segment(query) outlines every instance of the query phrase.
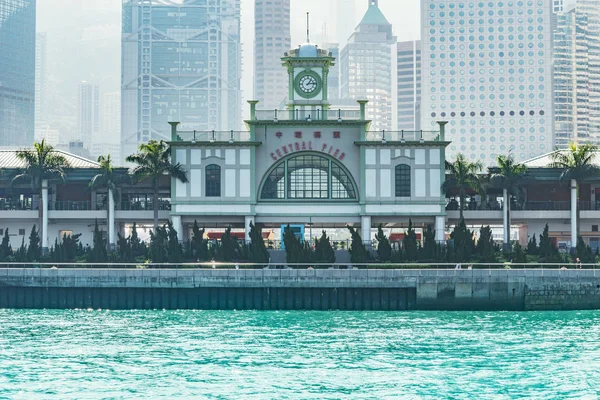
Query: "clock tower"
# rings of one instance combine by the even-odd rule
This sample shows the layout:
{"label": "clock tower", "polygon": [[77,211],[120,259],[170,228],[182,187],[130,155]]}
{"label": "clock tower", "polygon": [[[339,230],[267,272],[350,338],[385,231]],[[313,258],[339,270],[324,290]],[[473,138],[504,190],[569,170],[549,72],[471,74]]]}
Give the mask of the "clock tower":
{"label": "clock tower", "polygon": [[318,119],[321,112],[329,109],[327,81],[330,67],[334,65],[335,58],[325,50],[321,49],[316,45],[311,43],[305,43],[292,50],[282,58],[283,66],[287,68],[289,79],[288,109],[305,114],[310,113],[314,119]]}

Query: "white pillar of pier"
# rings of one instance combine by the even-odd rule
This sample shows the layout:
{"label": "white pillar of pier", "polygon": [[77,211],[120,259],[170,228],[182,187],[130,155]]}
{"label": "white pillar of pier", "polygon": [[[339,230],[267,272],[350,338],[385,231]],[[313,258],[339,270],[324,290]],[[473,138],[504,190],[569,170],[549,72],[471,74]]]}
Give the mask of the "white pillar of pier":
{"label": "white pillar of pier", "polygon": [[246,216],[245,219],[245,240],[247,243],[250,242],[251,238],[250,237],[250,229],[251,231],[250,225],[251,223],[254,224],[254,216]]}
{"label": "white pillar of pier", "polygon": [[571,179],[571,208],[570,212],[571,224],[571,248],[573,252],[577,244],[577,183],[575,179]]}
{"label": "white pillar of pier", "polygon": [[371,217],[369,216],[362,216],[361,219],[361,236],[363,243],[371,243]]}
{"label": "white pillar of pier", "polygon": [[42,215],[41,230],[40,235],[42,251],[45,252],[48,248],[48,180],[43,180],[42,183],[42,199],[41,197]]}
{"label": "white pillar of pier", "polygon": [[112,190],[109,189],[108,194],[108,229],[109,248],[112,252],[116,249],[115,230],[115,204]]}
{"label": "white pillar of pier", "polygon": [[510,238],[510,225],[508,219],[508,214],[509,202],[508,191],[505,187],[503,190],[503,223],[504,231],[503,229],[504,235],[504,246],[505,250],[509,248]]}
{"label": "white pillar of pier", "polygon": [[436,242],[440,244],[444,244],[445,242],[445,216],[436,216],[435,219],[435,238]]}
{"label": "white pillar of pier", "polygon": [[171,215],[171,221],[173,225],[173,227],[176,231],[179,242],[183,242],[183,228],[182,223],[181,216],[177,215]]}

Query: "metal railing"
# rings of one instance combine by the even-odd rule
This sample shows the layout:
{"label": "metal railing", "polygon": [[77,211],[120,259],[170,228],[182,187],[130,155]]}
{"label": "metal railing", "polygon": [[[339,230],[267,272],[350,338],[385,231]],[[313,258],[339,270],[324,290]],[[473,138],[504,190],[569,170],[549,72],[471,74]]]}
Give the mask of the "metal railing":
{"label": "metal railing", "polygon": [[[116,205],[116,209],[122,211],[153,211],[153,200],[139,201],[124,200],[117,203]],[[158,210],[171,210],[171,206],[170,201],[166,200],[159,200],[158,205],[159,205]]]}
{"label": "metal railing", "polygon": [[472,270],[592,270],[600,270],[600,264],[564,263],[444,263],[387,263],[367,262],[358,264],[346,263],[267,263],[222,262],[211,261],[207,262],[173,263],[121,263],[115,262],[97,263],[81,262],[83,263],[67,262],[0,262],[0,268],[63,269],[366,269],[379,270],[383,269],[392,270],[454,270],[458,273],[466,273]]}
{"label": "metal railing", "polygon": [[251,140],[251,136],[249,131],[213,131],[178,131],[177,133],[179,141],[188,141],[193,143],[200,142],[207,142],[211,143],[216,142],[224,142],[228,143],[243,142],[247,142]]}
{"label": "metal railing", "polygon": [[345,120],[360,120],[361,114],[359,109],[354,109],[320,110],[322,109],[312,110],[303,110],[298,109],[294,110],[256,110],[254,119],[262,121],[272,121],[276,122],[281,121],[304,121],[309,122],[322,120],[343,122]]}
{"label": "metal railing", "polygon": [[37,210],[37,207],[34,207],[31,199],[27,200],[16,200],[6,199],[4,200],[0,200],[0,211],[35,210]]}
{"label": "metal railing", "polygon": [[366,134],[366,141],[376,141],[384,143],[388,141],[399,142],[415,142],[436,141],[440,141],[440,131],[407,131],[403,130],[399,131],[389,131],[384,130],[380,131],[368,131]]}
{"label": "metal railing", "polygon": [[106,210],[106,204],[98,203],[93,207],[91,201],[79,201],[65,200],[63,201],[54,201],[49,203],[49,210],[62,211],[79,211],[102,210]]}

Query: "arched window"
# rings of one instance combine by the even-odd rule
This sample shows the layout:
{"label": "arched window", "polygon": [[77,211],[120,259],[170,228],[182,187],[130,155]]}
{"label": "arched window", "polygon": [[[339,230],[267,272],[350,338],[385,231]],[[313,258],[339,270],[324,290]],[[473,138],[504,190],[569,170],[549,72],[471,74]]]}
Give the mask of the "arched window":
{"label": "arched window", "polygon": [[315,199],[324,200],[329,199],[348,200],[357,198],[355,186],[350,176],[342,165],[333,159],[322,155],[307,153],[291,156],[282,161],[273,168],[263,182],[260,198],[265,200],[276,199],[286,199],[290,200],[305,199]]}
{"label": "arched window", "polygon": [[411,197],[411,169],[409,165],[404,164],[400,164],[395,167],[395,197]]}
{"label": "arched window", "polygon": [[205,167],[205,189],[206,197],[221,197],[221,169],[219,165],[211,164]]}

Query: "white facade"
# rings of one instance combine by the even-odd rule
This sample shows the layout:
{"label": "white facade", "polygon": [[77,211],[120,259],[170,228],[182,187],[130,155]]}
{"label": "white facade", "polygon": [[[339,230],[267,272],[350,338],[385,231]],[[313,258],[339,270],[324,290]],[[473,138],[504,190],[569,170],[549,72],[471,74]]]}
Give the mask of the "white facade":
{"label": "white facade", "polygon": [[46,33],[37,33],[36,38],[35,65],[35,124],[36,136],[38,130],[45,128],[45,124],[47,121],[47,104],[46,97],[47,83],[46,60]]}
{"label": "white facade", "polygon": [[422,80],[421,129],[435,130],[435,121],[441,119],[449,120],[447,138],[453,142],[448,147],[448,159],[452,159],[457,153],[465,153],[473,161],[480,160],[486,165],[495,164],[496,155],[512,153],[520,161],[551,151],[554,145],[553,116],[551,2],[546,0],[524,0],[499,2],[440,0],[422,0]]}
{"label": "white facade", "polygon": [[413,131],[420,130],[420,114],[421,92],[421,41],[406,41],[397,43],[397,130],[409,130]]}

